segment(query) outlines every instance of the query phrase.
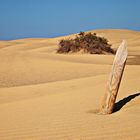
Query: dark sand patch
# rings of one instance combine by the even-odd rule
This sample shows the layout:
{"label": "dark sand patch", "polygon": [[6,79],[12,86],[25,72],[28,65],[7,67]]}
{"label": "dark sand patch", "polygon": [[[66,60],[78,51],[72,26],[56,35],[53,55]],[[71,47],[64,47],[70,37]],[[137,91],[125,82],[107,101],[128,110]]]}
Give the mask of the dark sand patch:
{"label": "dark sand patch", "polygon": [[127,60],[127,65],[140,65],[140,55],[130,55],[134,57],[129,58],[129,56]]}

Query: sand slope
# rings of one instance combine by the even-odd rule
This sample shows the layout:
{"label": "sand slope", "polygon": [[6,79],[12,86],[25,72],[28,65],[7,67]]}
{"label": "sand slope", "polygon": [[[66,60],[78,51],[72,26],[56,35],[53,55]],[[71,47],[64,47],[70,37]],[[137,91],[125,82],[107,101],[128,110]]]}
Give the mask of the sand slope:
{"label": "sand slope", "polygon": [[[0,140],[110,140],[114,139],[119,140],[140,140],[140,91],[140,32],[125,30],[96,30],[97,35],[106,36],[113,45],[113,48],[117,48],[123,39],[126,39],[128,43],[129,56],[119,92],[117,100],[117,105],[118,111],[117,111],[111,115],[98,115],[93,112],[98,109],[101,99],[105,91],[106,83],[111,67],[114,56],[110,55],[98,55],[78,54],[64,55],[56,54],[57,44],[61,38],[66,38],[68,37],[63,37],[48,39],[24,39],[9,41],[0,41],[0,122]],[[69,37],[74,37],[74,35],[70,35]]]}

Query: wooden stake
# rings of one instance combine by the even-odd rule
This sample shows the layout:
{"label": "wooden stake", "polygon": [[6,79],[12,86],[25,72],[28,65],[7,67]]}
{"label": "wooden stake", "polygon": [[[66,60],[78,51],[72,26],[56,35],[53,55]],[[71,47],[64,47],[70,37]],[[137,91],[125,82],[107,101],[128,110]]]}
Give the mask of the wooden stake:
{"label": "wooden stake", "polygon": [[117,95],[121,81],[127,58],[127,45],[126,41],[123,41],[119,47],[118,49],[115,57],[114,60],[111,73],[110,74],[109,79],[107,83],[107,87],[106,92],[102,101],[102,103],[100,109],[100,113],[103,114],[111,114],[113,111]]}

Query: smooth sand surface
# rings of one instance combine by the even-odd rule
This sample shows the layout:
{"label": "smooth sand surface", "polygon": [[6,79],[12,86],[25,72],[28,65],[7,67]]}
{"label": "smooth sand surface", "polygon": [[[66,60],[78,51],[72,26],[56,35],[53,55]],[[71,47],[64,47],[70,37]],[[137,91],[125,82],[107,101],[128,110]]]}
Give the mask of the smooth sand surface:
{"label": "smooth sand surface", "polygon": [[64,37],[43,39],[24,39],[8,41],[0,41],[0,140],[139,140],[140,138],[140,32],[125,30],[95,30],[96,34],[102,36],[107,37],[113,48],[117,48],[124,38],[128,43],[128,49],[129,55],[117,99],[116,112],[110,115],[99,115],[95,113],[98,108],[105,92],[106,84],[113,60],[114,56],[112,55],[100,55],[78,54],[70,54],[66,55],[62,54],[57,54],[56,51],[60,39],[65,38],[74,37],[74,35]]}

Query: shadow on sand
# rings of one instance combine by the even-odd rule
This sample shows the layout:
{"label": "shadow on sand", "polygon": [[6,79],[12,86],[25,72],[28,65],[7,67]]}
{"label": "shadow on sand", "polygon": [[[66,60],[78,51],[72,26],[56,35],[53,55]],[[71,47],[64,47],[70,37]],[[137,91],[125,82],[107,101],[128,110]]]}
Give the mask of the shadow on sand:
{"label": "shadow on sand", "polygon": [[129,96],[124,98],[116,103],[115,104],[114,110],[113,111],[114,113],[120,110],[122,107],[133,99],[137,97],[138,96],[140,96],[140,93],[135,93],[137,94],[129,95]]}

